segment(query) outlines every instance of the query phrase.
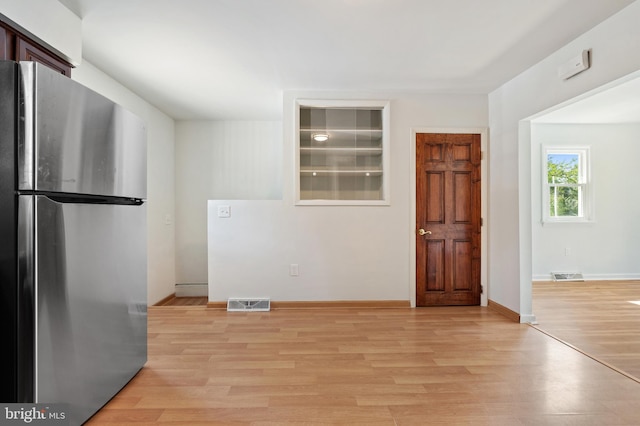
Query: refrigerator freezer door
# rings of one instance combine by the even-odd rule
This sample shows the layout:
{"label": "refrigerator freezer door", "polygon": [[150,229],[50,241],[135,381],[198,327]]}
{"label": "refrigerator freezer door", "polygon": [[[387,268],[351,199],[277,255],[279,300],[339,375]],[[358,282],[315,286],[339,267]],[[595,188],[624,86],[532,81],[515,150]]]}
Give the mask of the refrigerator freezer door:
{"label": "refrigerator freezer door", "polygon": [[36,196],[36,309],[37,315],[36,338],[36,374],[35,385],[36,401],[45,403],[62,402],[70,404],[70,424],[80,424],[97,411],[133,377],[146,361],[146,206],[79,204],[58,203],[43,196]]}
{"label": "refrigerator freezer door", "polygon": [[126,197],[146,199],[146,130],[142,120],[127,110],[99,94],[64,76],[38,64],[30,62],[20,62],[25,129],[19,140],[19,187],[23,190],[30,190]]}

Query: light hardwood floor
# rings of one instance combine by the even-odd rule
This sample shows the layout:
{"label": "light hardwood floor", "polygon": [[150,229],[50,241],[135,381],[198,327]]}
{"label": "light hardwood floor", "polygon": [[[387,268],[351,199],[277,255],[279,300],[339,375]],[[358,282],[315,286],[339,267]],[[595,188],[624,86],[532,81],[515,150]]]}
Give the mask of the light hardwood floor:
{"label": "light hardwood floor", "polygon": [[640,381],[640,281],[591,281],[589,282],[537,282],[533,284],[533,311],[539,323],[537,327],[570,344],[601,361],[621,370]]}
{"label": "light hardwood floor", "polygon": [[263,313],[231,313],[199,307],[153,307],[149,309],[149,357],[145,368],[109,403],[89,421],[88,425],[332,425],[637,425],[640,421],[640,384],[587,357],[530,326],[515,323],[486,308],[472,307],[405,309],[335,309],[279,310]]}

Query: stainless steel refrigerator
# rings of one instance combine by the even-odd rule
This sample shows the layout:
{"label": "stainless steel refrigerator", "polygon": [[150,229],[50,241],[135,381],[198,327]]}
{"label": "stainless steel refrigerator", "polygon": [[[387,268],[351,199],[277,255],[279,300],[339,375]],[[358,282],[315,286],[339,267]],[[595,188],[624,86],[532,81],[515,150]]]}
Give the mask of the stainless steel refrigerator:
{"label": "stainless steel refrigerator", "polygon": [[0,336],[0,403],[68,403],[67,417],[72,425],[83,423],[115,395],[141,368],[146,361],[147,314],[146,207],[146,132],[144,123],[132,113],[76,82],[36,63],[0,61]]}

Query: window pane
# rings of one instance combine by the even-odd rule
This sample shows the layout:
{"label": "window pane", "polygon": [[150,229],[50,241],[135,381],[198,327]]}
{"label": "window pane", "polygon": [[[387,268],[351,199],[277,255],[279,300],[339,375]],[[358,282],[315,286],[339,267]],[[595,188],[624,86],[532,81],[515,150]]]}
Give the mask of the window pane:
{"label": "window pane", "polygon": [[543,147],[543,153],[542,157],[543,169],[542,181],[543,185],[543,222],[548,220],[560,222],[578,222],[589,221],[593,219],[592,198],[593,191],[589,189],[590,181],[589,163],[590,151],[589,147],[553,146]]}
{"label": "window pane", "polygon": [[575,154],[548,154],[547,157],[548,183],[573,184],[578,184],[579,168],[579,154]]}
{"label": "window pane", "polygon": [[551,186],[549,193],[550,197],[549,204],[550,208],[549,215],[552,217],[575,216],[579,216],[579,187]]}

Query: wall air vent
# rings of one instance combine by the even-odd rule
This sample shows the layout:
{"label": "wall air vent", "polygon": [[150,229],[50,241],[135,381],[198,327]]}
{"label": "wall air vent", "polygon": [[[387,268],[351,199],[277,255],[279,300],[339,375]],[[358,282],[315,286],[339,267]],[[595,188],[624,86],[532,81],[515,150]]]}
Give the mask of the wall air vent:
{"label": "wall air vent", "polygon": [[584,279],[582,273],[576,272],[566,273],[568,272],[553,272],[551,273],[553,281],[584,281]]}
{"label": "wall air vent", "polygon": [[229,298],[227,305],[227,311],[232,312],[257,311],[270,311],[270,298],[254,298],[250,299],[236,298]]}

